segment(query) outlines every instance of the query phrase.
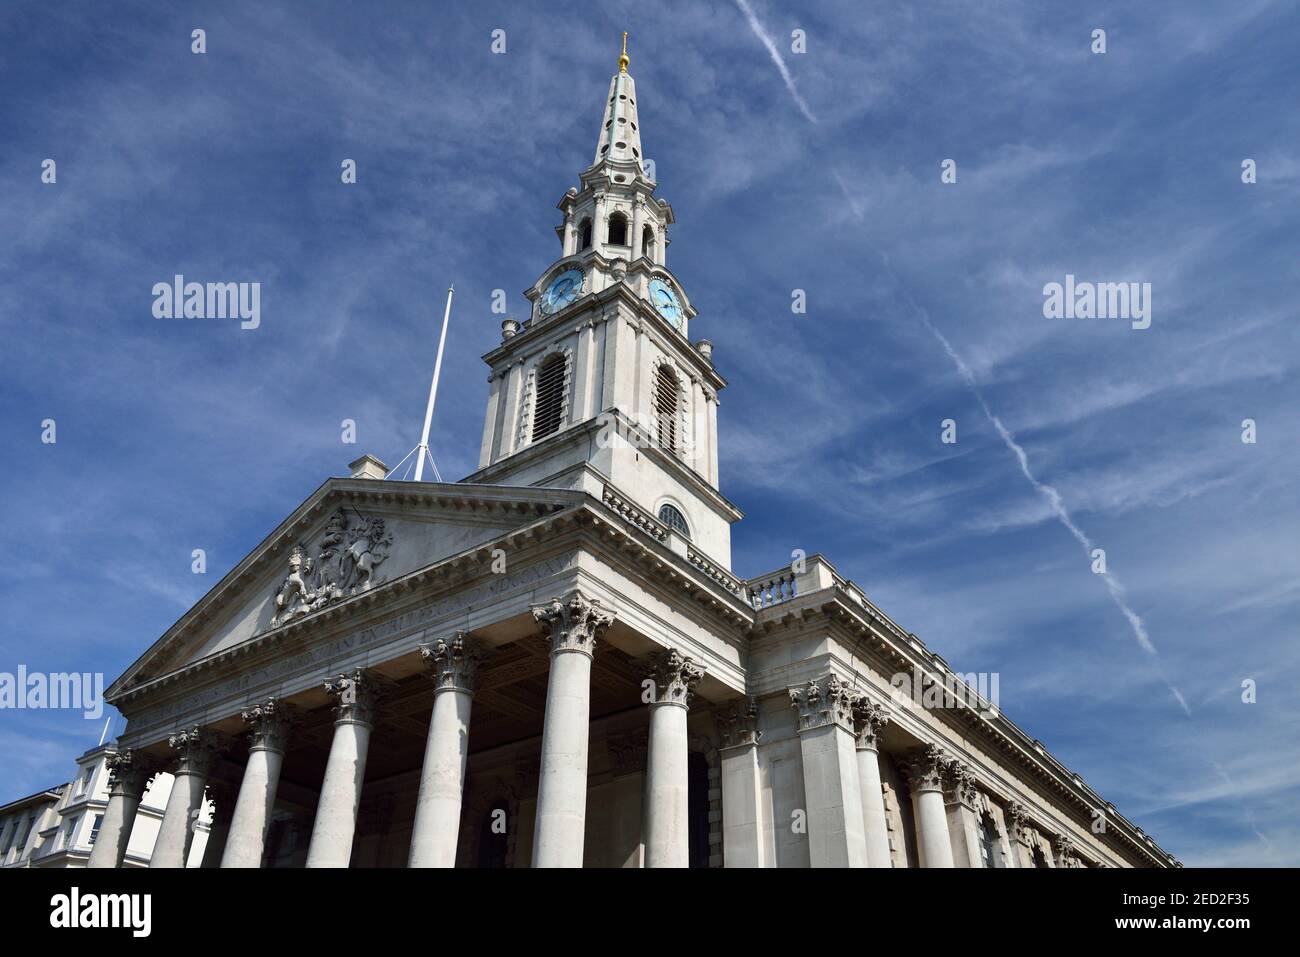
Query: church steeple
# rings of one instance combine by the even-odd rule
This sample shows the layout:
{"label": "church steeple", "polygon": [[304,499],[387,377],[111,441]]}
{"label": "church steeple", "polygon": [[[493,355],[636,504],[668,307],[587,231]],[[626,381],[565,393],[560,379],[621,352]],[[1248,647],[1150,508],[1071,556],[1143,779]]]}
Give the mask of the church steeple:
{"label": "church steeple", "polygon": [[623,53],[619,59],[619,70],[611,79],[607,101],[592,167],[606,164],[612,167],[627,168],[644,177],[640,131],[637,117],[635,81],[627,69],[630,61],[626,49],[627,34],[623,33]]}
{"label": "church steeple", "polygon": [[723,568],[730,562],[729,526],[740,514],[718,491],[717,430],[718,393],[726,384],[713,365],[711,343],[689,338],[696,310],[666,261],[669,228],[675,221],[671,206],[660,197],[643,155],[636,88],[629,66],[625,37],[617,71],[610,80],[595,157],[556,205],[564,218],[556,228],[561,253],[525,292],[527,317],[505,319],[501,344],[484,357],[492,371],[478,471],[466,481],[494,484],[541,484],[585,489],[653,517],[654,527],[684,550],[688,544]]}

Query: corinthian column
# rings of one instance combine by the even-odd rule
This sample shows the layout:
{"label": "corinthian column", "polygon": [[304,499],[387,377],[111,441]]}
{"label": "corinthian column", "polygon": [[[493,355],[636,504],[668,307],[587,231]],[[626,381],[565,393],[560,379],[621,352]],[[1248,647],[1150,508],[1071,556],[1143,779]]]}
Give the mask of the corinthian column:
{"label": "corinthian column", "polygon": [[654,684],[654,700],[650,702],[650,723],[647,766],[645,833],[646,867],[689,867],[689,788],[687,713],[694,686],[702,679],[705,670],[673,648],[655,654],[648,672]]}
{"label": "corinthian column", "polygon": [[1029,820],[1027,807],[1019,802],[1013,801],[1005,808],[1005,817],[1012,859],[1016,868],[1035,868],[1032,847],[1032,826]]}
{"label": "corinthian column", "polygon": [[954,759],[945,769],[945,801],[949,831],[953,847],[954,867],[981,868],[983,864],[980,846],[977,802],[978,792],[973,771],[969,766]]}
{"label": "corinthian column", "polygon": [[821,679],[809,681],[804,687],[789,689],[791,702],[797,713],[805,793],[810,859],[812,867],[867,867],[868,863],[863,827],[862,797],[856,765],[852,710],[858,695],[847,688],[835,673]]}
{"label": "corinthian column", "polygon": [[557,599],[533,609],[533,617],[545,629],[550,648],[550,665],[539,772],[539,785],[532,862],[533,867],[581,867],[583,859],[590,713],[590,672],[595,645],[615,618],[602,609],[598,600],[589,600],[576,591],[563,601]]}
{"label": "corinthian column", "polygon": [[261,868],[266,837],[276,798],[276,793],[284,756],[289,722],[285,708],[273,697],[242,712],[241,717],[252,728],[249,754],[220,866],[224,868]]}
{"label": "corinthian column", "polygon": [[862,797],[863,825],[869,867],[892,868],[888,830],[879,765],[879,732],[889,721],[886,709],[863,696],[855,703],[854,716],[856,735],[856,756],[859,785]]}
{"label": "corinthian column", "polygon": [[109,799],[101,826],[87,864],[88,868],[115,868],[121,866],[128,848],[130,837],[138,809],[149,779],[156,770],[153,764],[135,756],[130,749],[108,755],[105,762],[109,772]]}
{"label": "corinthian column", "polygon": [[905,764],[912,796],[917,832],[917,843],[921,866],[928,868],[950,868],[954,866],[952,847],[946,819],[943,792],[943,775],[949,759],[940,747],[928,745],[911,753]]}
{"label": "corinthian column", "polygon": [[360,669],[324,682],[324,689],[338,698],[333,736],[306,861],[307,868],[347,867],[350,862],[357,815],[363,783],[369,738],[374,718],[376,691],[372,678]]}
{"label": "corinthian column", "polygon": [[759,709],[756,699],[749,698],[719,715],[717,719],[721,741],[719,751],[721,770],[723,855],[724,867],[762,867],[764,842],[762,826],[762,787],[758,768],[757,745],[762,733],[758,728]]}
{"label": "corinthian column", "polygon": [[178,760],[172,787],[150,860],[150,868],[185,868],[192,837],[194,821],[202,808],[206,782],[215,754],[215,747],[210,738],[197,727],[168,736],[168,745],[177,752]]}
{"label": "corinthian column", "polygon": [[409,867],[453,867],[455,862],[467,758],[469,725],[473,695],[477,686],[481,650],[474,638],[459,632],[451,641],[442,640],[420,647],[421,654],[433,678],[434,700],[420,780],[409,860]]}

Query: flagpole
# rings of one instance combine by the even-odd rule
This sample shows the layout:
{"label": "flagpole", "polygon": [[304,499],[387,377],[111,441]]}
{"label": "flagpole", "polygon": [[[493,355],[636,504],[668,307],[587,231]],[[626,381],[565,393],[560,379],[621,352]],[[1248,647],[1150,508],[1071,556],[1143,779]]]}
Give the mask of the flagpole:
{"label": "flagpole", "polygon": [[[415,478],[417,482],[422,480],[425,458],[432,459],[428,443],[432,417],[435,405],[445,344],[454,289],[454,285],[449,287],[435,363],[435,367],[428,399],[420,444],[417,451]],[[436,464],[433,468],[437,474]]]}

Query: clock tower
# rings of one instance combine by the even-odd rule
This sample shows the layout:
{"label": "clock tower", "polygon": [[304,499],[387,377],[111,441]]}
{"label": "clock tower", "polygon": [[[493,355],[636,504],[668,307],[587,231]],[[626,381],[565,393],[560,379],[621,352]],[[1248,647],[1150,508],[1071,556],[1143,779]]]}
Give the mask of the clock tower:
{"label": "clock tower", "polygon": [[629,72],[625,33],[618,71],[611,79],[593,162],[557,203],[563,220],[556,230],[561,254],[524,293],[530,308],[526,320],[506,319],[501,345],[483,357],[492,372],[478,471],[463,481],[474,483],[578,488],[597,494],[639,520],[653,516],[668,543],[727,569],[730,564],[730,525],[742,515],[718,490],[717,429],[718,394],[726,383],[713,367],[711,342],[688,337],[697,312],[666,262],[669,228],[675,221],[671,205],[654,195],[658,184],[646,174],[635,81]]}

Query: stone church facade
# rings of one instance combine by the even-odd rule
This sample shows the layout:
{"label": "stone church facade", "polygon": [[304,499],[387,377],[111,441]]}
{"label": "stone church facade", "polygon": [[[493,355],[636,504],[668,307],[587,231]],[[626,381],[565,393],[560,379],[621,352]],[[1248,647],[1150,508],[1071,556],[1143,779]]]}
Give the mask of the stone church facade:
{"label": "stone church facade", "polygon": [[688,336],[697,311],[665,261],[674,213],[644,171],[636,91],[625,53],[611,82],[593,163],[559,201],[561,256],[527,292],[529,317],[503,323],[501,344],[484,357],[491,373],[478,471],[457,483],[395,482],[370,455],[353,462],[351,477],[328,479],[112,685],[106,697],[129,721],[111,756],[112,788],[89,866],[121,866],[147,780],[161,770],[175,775],[150,862],[155,868],[184,866],[199,812],[212,801],[206,863],[226,867],[466,866],[1005,867],[1169,867],[1178,863],[816,554],[753,580],[731,572],[730,529],[742,514],[719,490],[717,397],[724,387],[708,341]]}

